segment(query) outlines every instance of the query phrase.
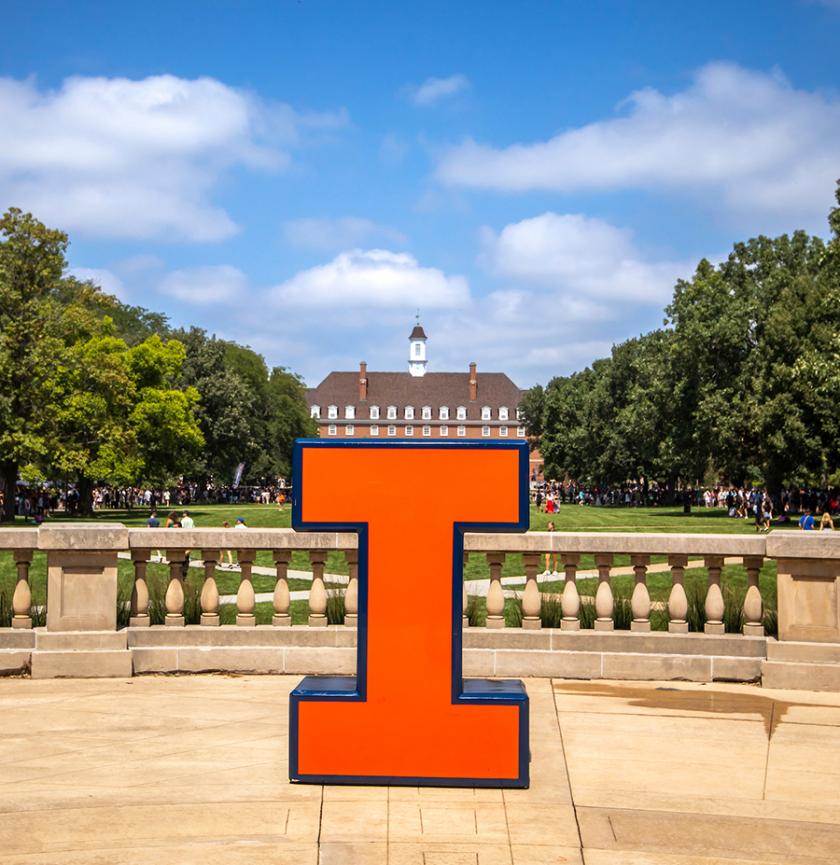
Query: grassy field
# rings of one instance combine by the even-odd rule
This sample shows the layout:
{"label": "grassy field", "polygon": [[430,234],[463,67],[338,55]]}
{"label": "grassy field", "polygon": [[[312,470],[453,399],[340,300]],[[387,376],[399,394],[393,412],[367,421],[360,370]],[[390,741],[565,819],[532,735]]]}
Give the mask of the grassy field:
{"label": "grassy field", "polygon": [[[531,507],[530,522],[532,530],[543,531],[551,518],[559,531],[676,532],[755,534],[752,521],[729,518],[722,509],[695,509],[691,515],[684,515],[681,508],[602,508],[564,505],[558,513],[548,516]],[[232,526],[238,516],[243,516],[250,527],[290,527],[291,511],[288,506],[281,511],[274,505],[196,505],[188,507],[197,527],[221,527],[226,519]],[[131,526],[144,526],[148,513],[144,510],[99,512],[90,520],[76,519],[72,521],[118,522]],[[36,552],[31,570],[31,582],[35,604],[42,604],[45,596],[46,556]],[[0,592],[8,605],[13,591],[15,572],[11,552],[0,552]],[[775,562],[766,562],[760,574],[761,591],[767,606],[775,608]],[[746,574],[741,566],[727,566],[723,573],[724,586],[741,596],[746,591]],[[648,588],[653,601],[666,601],[671,585],[669,573],[648,575]],[[481,579],[490,576],[484,555],[471,555],[465,569],[465,579]],[[220,594],[235,594],[239,581],[239,573],[221,570],[216,573]],[[120,594],[130,595],[134,569],[128,560],[119,560]],[[686,570],[686,591],[702,591],[706,581],[706,572],[698,568]],[[510,554],[506,558],[502,575],[513,576],[524,574],[521,555]],[[347,574],[347,566],[343,554],[334,552],[328,556],[327,573]],[[163,587],[168,576],[167,565],[151,563],[148,569],[150,581]],[[612,582],[616,594],[631,595],[633,576],[617,576]],[[271,592],[274,587],[274,577],[255,575],[254,584],[256,592]],[[299,570],[310,570],[306,553],[294,553],[290,567]],[[306,602],[292,602],[293,620],[306,621]],[[594,594],[596,580],[580,579],[579,590],[582,595]],[[258,621],[269,622],[271,615],[270,605],[258,605]],[[271,567],[273,563],[270,552],[258,552],[256,564]],[[580,570],[594,569],[593,556],[581,556]],[[563,583],[548,581],[540,585],[544,591],[560,591]],[[198,587],[202,578],[200,570],[191,569],[188,581]],[[291,580],[290,589],[307,590],[309,581]],[[629,565],[629,556],[615,556],[616,566]],[[233,608],[221,614],[232,621]],[[70,521],[59,513],[55,521]],[[15,525],[26,525],[20,518]]]}

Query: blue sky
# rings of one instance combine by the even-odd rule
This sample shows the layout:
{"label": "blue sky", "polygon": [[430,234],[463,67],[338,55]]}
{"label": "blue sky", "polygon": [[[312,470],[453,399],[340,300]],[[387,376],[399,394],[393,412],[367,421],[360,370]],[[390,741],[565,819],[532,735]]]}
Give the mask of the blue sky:
{"label": "blue sky", "polygon": [[314,384],[331,369],[352,369],[364,358],[372,369],[406,369],[408,336],[417,308],[429,336],[430,369],[504,370],[523,387],[573,371],[608,353],[610,344],[658,326],[676,277],[688,277],[701,256],[720,259],[737,239],[800,228],[824,235],[836,177],[840,179],[839,0],[717,3],[425,2],[67,3],[6,4],[0,43],[0,208],[17,205],[71,234],[70,267],[126,300],[249,345]]}

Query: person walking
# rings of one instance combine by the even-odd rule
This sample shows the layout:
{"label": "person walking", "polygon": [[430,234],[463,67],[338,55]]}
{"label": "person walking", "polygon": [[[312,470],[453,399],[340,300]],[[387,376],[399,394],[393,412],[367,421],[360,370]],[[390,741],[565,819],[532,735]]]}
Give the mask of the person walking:
{"label": "person walking", "polygon": [[[545,577],[552,576],[557,577],[558,573],[557,568],[558,556],[556,552],[545,554],[545,570],[542,576]],[[553,521],[549,521],[546,528],[547,532],[555,532],[555,524]],[[550,566],[552,555],[554,565],[553,572]]]}
{"label": "person walking", "polygon": [[[222,551],[222,560],[220,564],[222,568],[233,569],[234,565],[231,549],[228,547]],[[229,521],[224,520],[222,525],[224,529],[229,529],[230,527]]]}

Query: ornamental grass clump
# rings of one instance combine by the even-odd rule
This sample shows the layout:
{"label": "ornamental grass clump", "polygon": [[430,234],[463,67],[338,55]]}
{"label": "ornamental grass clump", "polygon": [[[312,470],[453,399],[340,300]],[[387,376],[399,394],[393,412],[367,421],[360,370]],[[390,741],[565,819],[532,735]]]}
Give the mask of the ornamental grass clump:
{"label": "ornamental grass clump", "polygon": [[327,591],[327,598],[326,613],[328,625],[343,625],[345,617],[345,589],[332,589]]}

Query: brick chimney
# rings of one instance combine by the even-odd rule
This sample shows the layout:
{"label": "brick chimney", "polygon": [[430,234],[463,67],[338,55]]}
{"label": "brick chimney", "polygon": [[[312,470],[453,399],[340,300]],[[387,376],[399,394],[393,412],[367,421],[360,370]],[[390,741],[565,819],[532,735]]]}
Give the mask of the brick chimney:
{"label": "brick chimney", "polygon": [[363,401],[367,400],[368,383],[367,374],[367,365],[365,361],[360,362],[359,375],[359,400]]}
{"label": "brick chimney", "polygon": [[477,400],[477,366],[475,362],[471,362],[469,365],[469,400],[473,401]]}

